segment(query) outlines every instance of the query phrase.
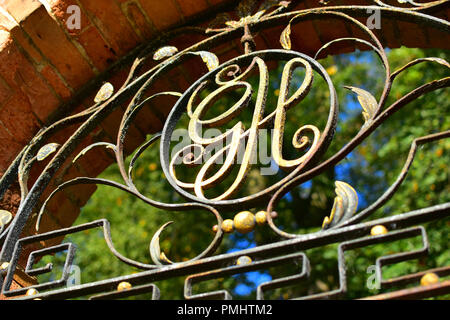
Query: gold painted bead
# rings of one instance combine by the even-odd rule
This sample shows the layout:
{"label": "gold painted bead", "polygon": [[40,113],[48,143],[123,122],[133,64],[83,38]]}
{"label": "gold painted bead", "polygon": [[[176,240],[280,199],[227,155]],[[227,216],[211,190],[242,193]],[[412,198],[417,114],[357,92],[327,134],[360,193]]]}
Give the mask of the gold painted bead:
{"label": "gold painted bead", "polygon": [[0,270],[4,270],[8,269],[9,265],[9,263],[7,262],[5,262],[0,265]]}
{"label": "gold painted bead", "polygon": [[248,265],[252,263],[252,259],[250,257],[246,256],[242,256],[238,258],[236,262],[236,265]]}
{"label": "gold painted bead", "polygon": [[256,222],[255,217],[251,212],[247,211],[245,211],[238,213],[234,218],[234,226],[237,231],[241,233],[247,233],[251,232],[255,228]]}
{"label": "gold painted bead", "polygon": [[32,288],[30,289],[28,289],[26,293],[27,296],[31,296],[36,295],[39,293],[36,289]]}
{"label": "gold painted bead", "polygon": [[257,224],[260,225],[260,226],[265,224],[267,220],[266,215],[266,211],[260,211],[255,214],[255,219]]}
{"label": "gold painted bead", "polygon": [[122,291],[127,290],[132,288],[132,285],[128,282],[121,282],[117,287],[117,291]]}
{"label": "gold painted bead", "polygon": [[223,221],[221,229],[226,233],[232,233],[234,229],[234,225],[233,220],[229,219],[227,219]]}
{"label": "gold painted bead", "polygon": [[434,273],[427,273],[421,278],[420,283],[422,286],[426,286],[438,283],[439,281],[439,276]]}
{"label": "gold painted bead", "polygon": [[217,233],[219,229],[218,225],[214,225],[212,228],[212,231],[215,233]]}
{"label": "gold painted bead", "polygon": [[377,225],[371,228],[370,234],[373,236],[377,236],[387,234],[388,232],[387,228],[382,225]]}

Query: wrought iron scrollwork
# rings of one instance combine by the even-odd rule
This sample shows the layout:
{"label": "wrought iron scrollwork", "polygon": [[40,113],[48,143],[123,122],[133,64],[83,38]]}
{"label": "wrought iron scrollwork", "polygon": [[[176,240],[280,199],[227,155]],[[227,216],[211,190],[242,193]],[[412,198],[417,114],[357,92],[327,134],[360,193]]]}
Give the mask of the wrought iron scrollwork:
{"label": "wrought iron scrollwork", "polygon": [[[159,299],[159,288],[147,282],[168,277],[172,274],[186,275],[185,298],[190,299],[211,296],[225,298],[231,297],[226,291],[198,294],[192,294],[192,284],[206,279],[297,261],[302,263],[299,274],[269,282],[258,287],[257,298],[264,299],[264,290],[281,287],[308,277],[310,270],[308,256],[300,250],[342,241],[339,247],[339,269],[340,289],[303,298],[329,298],[339,296],[346,292],[345,251],[387,241],[421,235],[424,247],[417,251],[377,259],[377,275],[384,287],[391,283],[381,277],[382,264],[410,259],[426,253],[428,245],[425,229],[421,227],[403,228],[450,215],[450,203],[362,223],[392,197],[404,180],[420,145],[450,137],[450,130],[416,138],[412,143],[408,157],[397,179],[380,198],[361,211],[357,212],[358,195],[354,188],[344,181],[337,181],[333,208],[320,230],[310,234],[287,233],[275,224],[274,213],[278,201],[295,187],[317,176],[341,161],[370,135],[387,119],[410,102],[432,91],[450,86],[450,77],[438,79],[414,89],[388,106],[389,94],[397,76],[419,63],[438,63],[444,68],[450,68],[448,61],[435,57],[415,59],[392,73],[383,45],[375,33],[356,18],[369,7],[363,6],[334,6],[330,0],[326,7],[289,11],[295,1],[264,1],[258,5],[257,1],[242,1],[237,10],[239,20],[216,21],[204,32],[205,40],[185,49],[168,46],[153,50],[143,58],[136,59],[123,86],[115,90],[110,83],[104,84],[96,96],[92,107],[58,121],[39,132],[18,156],[1,180],[2,195],[16,177],[20,187],[21,202],[16,216],[0,212],[0,242],[2,246],[0,260],[3,270],[0,280],[3,295],[10,297],[24,295],[28,288],[10,290],[23,244],[42,241],[101,226],[106,244],[117,259],[143,271],[137,274],[66,288],[67,270],[73,262],[75,248],[69,243],[32,252],[25,272],[30,275],[51,270],[51,266],[42,269],[33,269],[34,257],[63,250],[69,250],[62,279],[33,287],[37,290],[46,290],[32,298],[67,298],[88,295],[93,299],[114,298],[151,291],[154,299]],[[71,186],[88,184],[107,185],[131,194],[151,206],[169,211],[205,210],[212,214],[217,223],[214,237],[207,248],[191,260],[180,262],[171,260],[160,248],[159,239],[162,233],[172,222],[167,222],[156,231],[149,244],[149,254],[154,264],[147,264],[127,258],[115,249],[107,220],[100,220],[87,224],[20,238],[21,232],[37,211],[37,232],[48,203],[60,191]],[[338,124],[338,99],[330,76],[318,61],[320,56],[342,41],[354,43],[373,51],[378,57],[385,71],[384,90],[378,99],[365,89],[349,85],[345,87],[355,95],[361,106],[364,123],[354,138],[328,159],[322,159],[332,140]],[[213,256],[225,234],[238,226],[222,218],[221,209],[250,208],[256,203],[266,206],[261,217],[246,216],[254,225],[267,222],[273,232],[281,237],[282,241],[230,254]],[[326,125],[320,128],[313,123],[299,123],[291,144],[300,153],[296,159],[284,159],[283,142],[287,110],[295,107],[306,97],[314,82],[314,75],[319,75],[328,87],[329,105]],[[68,159],[75,163],[89,152],[94,152],[96,148],[106,148],[113,153],[122,177],[122,182],[89,177],[77,177],[59,184],[38,208],[39,200],[57,171]],[[173,189],[186,199],[186,203],[164,203],[142,194],[133,182],[132,173],[136,162],[146,149],[152,148],[160,140],[160,160],[163,171]],[[322,45],[313,57],[294,50],[291,39],[293,28],[298,24],[318,18],[338,19],[359,30],[364,38],[351,37],[334,39]],[[139,111],[149,102],[162,96],[177,99],[161,131],[137,148],[128,165],[125,160],[124,143],[131,126]],[[253,163],[259,131],[264,128],[273,128],[271,150],[275,164],[287,172],[285,176],[271,186],[243,197],[235,197],[242,186]],[[175,67],[192,57],[202,60],[208,71],[184,92],[165,91],[147,96],[148,89]],[[376,0],[374,8],[389,15],[412,16],[416,22],[428,23],[450,33],[450,26],[448,22],[423,13],[430,9],[448,6],[449,1],[443,0],[422,3],[403,1],[401,8]],[[75,153],[80,141],[116,108],[127,100],[131,100],[123,113],[116,142],[96,142]],[[277,104],[273,111],[265,113],[269,84],[268,60],[284,62]],[[211,49],[224,40],[240,37],[244,47],[244,54],[222,63]],[[251,34],[273,26],[283,26],[276,48],[257,51]],[[188,117],[187,131],[193,143],[175,153],[171,152],[171,136],[184,115]],[[205,120],[206,114],[223,95],[239,89],[244,93],[232,106],[219,115]],[[75,124],[80,126],[63,145],[47,140],[60,129]],[[34,163],[51,159],[29,190],[28,179]],[[178,163],[188,167],[199,169],[193,181],[184,181],[177,174]],[[222,194],[211,197],[204,192],[213,188],[227,177],[232,177],[232,183]],[[126,293],[111,292],[116,285],[125,280],[141,285]],[[292,90],[291,73],[300,67],[304,72],[303,81]],[[366,237],[370,228],[383,224],[390,232],[384,235]],[[248,129],[238,118],[243,109],[252,109],[252,119]],[[222,128],[221,134],[211,138],[202,136],[202,128]],[[257,73],[259,84],[252,104],[253,88],[247,79]],[[250,264],[224,267],[242,256],[249,256]],[[140,73],[145,59],[153,59],[157,65]],[[222,146],[207,161],[201,162],[208,150],[216,146]],[[226,158],[215,172],[214,167],[219,156]],[[416,276],[391,280],[400,283],[407,282]],[[202,91],[208,87],[212,91],[203,98]],[[243,153],[238,164],[238,153],[242,148]],[[232,122],[231,128],[222,129]]]}

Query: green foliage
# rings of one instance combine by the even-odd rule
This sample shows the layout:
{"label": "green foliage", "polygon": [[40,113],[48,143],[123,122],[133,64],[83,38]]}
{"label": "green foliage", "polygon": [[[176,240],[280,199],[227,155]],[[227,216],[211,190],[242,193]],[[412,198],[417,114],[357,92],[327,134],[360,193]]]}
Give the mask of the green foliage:
{"label": "green foliage", "polygon": [[[311,183],[294,188],[276,207],[279,217],[276,222],[283,230],[300,234],[319,230],[324,217],[329,215],[334,197],[334,181],[342,180],[352,185],[358,192],[360,199],[359,210],[371,204],[395,181],[406,159],[412,141],[419,136],[450,129],[450,107],[447,88],[427,94],[407,105],[388,120],[336,167],[313,179]],[[211,230],[216,221],[210,213],[199,211],[182,213],[159,210],[122,191],[109,187],[101,186],[83,209],[76,225],[105,217],[111,222],[112,238],[116,249],[126,257],[145,263],[151,263],[148,247],[152,235],[163,224],[169,221],[176,222],[162,233],[161,244],[162,249],[172,261],[183,261],[193,258],[207,247],[214,235]],[[323,159],[329,158],[344,146],[360,129],[363,119],[355,94],[343,88],[345,84],[370,91],[378,101],[384,86],[384,72],[376,57],[369,53],[356,53],[328,58],[320,61],[330,74],[337,91],[341,110],[336,135]],[[420,147],[406,180],[392,199],[370,219],[384,217],[450,201],[449,160],[450,140],[446,139]],[[86,283],[139,271],[115,259],[106,246],[101,231],[93,230],[68,237],[67,241],[74,241],[78,247],[76,263],[82,269],[82,282]],[[267,297],[286,298],[332,290],[338,287],[337,260],[337,244],[306,250],[312,266],[311,278],[295,287],[272,291]],[[380,291],[367,289],[366,282],[369,276],[366,269],[375,263],[376,258],[391,253],[408,251],[421,246],[421,239],[409,239],[347,252],[346,257],[348,262],[349,298],[353,298],[375,294]],[[304,124],[313,124],[322,129],[327,119],[329,104],[329,93],[325,82],[316,74],[314,86],[303,102],[288,111],[284,147],[286,158],[297,158],[297,153],[289,145],[295,131]],[[135,167],[134,180],[138,189],[149,198],[170,203],[179,203],[183,201],[167,183],[159,165],[159,150],[156,144],[145,152]],[[384,268],[384,279],[449,264],[448,234],[449,220],[430,223],[426,225],[431,248],[428,258],[399,264]],[[447,76],[448,70],[440,65],[429,62],[414,66],[395,79],[386,107],[421,84]],[[248,235],[226,236],[217,253],[225,253],[232,249],[278,241],[278,237],[265,226]],[[448,60],[448,54],[427,50],[401,48],[389,51],[389,60],[393,71],[416,58],[435,56]],[[257,166],[252,170],[240,195],[257,192],[274,183],[287,174],[281,172],[273,176],[261,176]],[[227,288],[232,290],[238,283],[254,288],[256,284],[244,275],[205,283],[194,288],[199,292]],[[184,278],[158,282],[163,299],[182,299]],[[271,72],[268,107],[271,111],[276,103],[281,67]],[[285,267],[266,270],[264,274],[276,278],[298,272],[298,267]],[[121,178],[116,166],[111,166],[100,177],[121,182]],[[231,106],[236,97],[230,96],[217,107]],[[245,110],[241,117],[248,126],[252,111]],[[232,218],[236,212],[222,212],[224,219]],[[292,76],[300,82],[303,75],[299,70]],[[226,181],[218,186],[219,193],[225,189]],[[254,292],[241,298],[254,297]],[[255,212],[265,208],[250,208]],[[184,172],[188,176],[196,173]],[[258,79],[253,79],[254,87]]]}

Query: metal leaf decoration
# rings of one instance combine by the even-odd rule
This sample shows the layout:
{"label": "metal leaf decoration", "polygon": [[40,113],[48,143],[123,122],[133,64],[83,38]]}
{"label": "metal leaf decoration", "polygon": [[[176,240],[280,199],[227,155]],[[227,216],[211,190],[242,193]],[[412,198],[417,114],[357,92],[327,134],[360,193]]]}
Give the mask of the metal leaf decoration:
{"label": "metal leaf decoration", "polygon": [[237,28],[241,26],[243,24],[239,21],[228,21],[224,23],[227,25],[225,26],[228,26],[232,28]]}
{"label": "metal leaf decoration", "polygon": [[57,143],[51,143],[44,146],[38,151],[37,155],[37,159],[38,161],[42,161],[47,158],[50,154],[54,153],[60,145]]}
{"label": "metal leaf decoration", "polygon": [[178,49],[176,47],[172,46],[166,46],[157,50],[154,54],[153,59],[157,61],[162,59],[170,57],[174,55],[178,52]]}
{"label": "metal leaf decoration", "polygon": [[431,57],[427,58],[420,58],[416,60],[422,61],[421,60],[425,61],[429,61],[438,63],[447,67],[448,68],[450,68],[450,64],[444,59],[436,57]]}
{"label": "metal leaf decoration", "polygon": [[193,53],[200,56],[207,66],[209,71],[210,71],[218,67],[219,65],[219,61],[218,57],[214,54],[210,52],[206,51],[199,51]]}
{"label": "metal leaf decoration", "polygon": [[291,48],[291,41],[290,36],[291,32],[291,28],[290,24],[288,24],[281,34],[280,38],[280,42],[283,48],[287,50],[290,50]]}
{"label": "metal leaf decoration", "polygon": [[377,109],[378,105],[377,101],[376,100],[371,93],[370,93],[365,90],[358,88],[350,86],[344,86],[344,88],[348,89],[357,94],[357,98],[363,109],[362,113],[364,118],[366,122],[373,118]]}
{"label": "metal leaf decoration", "polygon": [[86,147],[81,151],[79,152],[72,162],[74,163],[80,158],[83,156],[89,151],[95,147],[101,146],[105,146],[105,147],[110,149],[114,151],[115,153],[116,149],[116,146],[113,144],[106,142],[97,142]]}
{"label": "metal leaf decoration", "polygon": [[427,57],[423,58],[419,58],[412,61],[411,61],[402,67],[391,74],[391,80],[393,81],[395,77],[399,75],[402,72],[410,67],[423,62],[433,62],[438,63],[448,68],[450,68],[450,64],[444,59],[435,57]]}
{"label": "metal leaf decoration", "polygon": [[94,102],[97,103],[103,102],[107,100],[112,96],[114,92],[114,88],[112,84],[108,82],[101,87],[96,96],[94,99]]}
{"label": "metal leaf decoration", "polygon": [[171,221],[164,224],[164,225],[159,228],[152,238],[150,245],[150,252],[151,258],[154,263],[158,265],[169,264],[173,264],[173,262],[168,259],[164,253],[165,252],[161,252],[160,247],[159,240],[160,242],[160,236],[163,230],[169,225],[173,223],[173,221]]}
{"label": "metal leaf decoration", "polygon": [[265,11],[263,10],[259,11],[255,14],[256,15],[251,16],[250,22],[255,22],[259,21],[260,18],[264,15]]}
{"label": "metal leaf decoration", "polygon": [[12,219],[12,214],[8,211],[4,210],[0,210],[0,227],[6,226]]}
{"label": "metal leaf decoration", "polygon": [[335,191],[337,196],[335,197],[333,207],[331,211],[330,217],[325,217],[322,227],[324,229],[334,226],[341,221],[344,221],[348,219],[353,216],[357,209],[358,203],[358,198],[357,193],[353,187],[346,183],[341,181],[336,181],[335,183],[336,187]]}

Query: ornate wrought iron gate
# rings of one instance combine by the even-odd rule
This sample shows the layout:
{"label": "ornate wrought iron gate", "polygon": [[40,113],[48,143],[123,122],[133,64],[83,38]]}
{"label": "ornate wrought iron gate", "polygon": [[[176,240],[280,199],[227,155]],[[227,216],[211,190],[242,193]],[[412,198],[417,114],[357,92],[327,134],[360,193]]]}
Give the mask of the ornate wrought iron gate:
{"label": "ornate wrought iron gate", "polygon": [[[3,214],[0,235],[2,249],[0,258],[2,294],[9,298],[28,299],[63,299],[88,296],[92,299],[116,299],[153,291],[153,299],[159,298],[159,289],[152,282],[180,276],[185,276],[185,299],[232,297],[225,291],[193,294],[192,286],[196,283],[220,277],[295,262],[301,267],[298,274],[264,283],[257,288],[257,299],[263,299],[265,291],[290,285],[308,278],[311,268],[305,250],[338,242],[339,289],[297,298],[306,299],[333,298],[344,297],[347,289],[345,252],[375,244],[414,237],[421,237],[423,246],[418,250],[379,257],[376,262],[376,275],[382,287],[418,282],[424,276],[447,276],[450,272],[449,266],[393,279],[383,279],[382,267],[426,255],[429,246],[426,229],[419,224],[448,217],[450,213],[450,202],[371,221],[370,216],[391,198],[405,179],[419,145],[450,137],[450,130],[416,138],[411,146],[409,155],[397,180],[379,199],[360,212],[356,212],[358,199],[355,189],[346,183],[337,181],[333,210],[320,231],[302,235],[288,233],[277,226],[274,211],[277,201],[292,189],[339,163],[394,113],[412,101],[430,92],[450,85],[450,77],[433,81],[411,91],[391,104],[387,105],[390,90],[397,75],[420,63],[435,63],[450,69],[448,62],[438,58],[423,58],[412,61],[399,70],[391,71],[384,47],[376,34],[364,22],[373,12],[380,12],[382,19],[398,19],[450,33],[450,23],[432,14],[449,8],[449,1],[435,1],[424,3],[401,1],[401,8],[375,0],[373,6],[335,6],[332,0],[315,8],[293,11],[294,1],[263,1],[257,5],[250,1],[242,1],[236,10],[240,20],[227,20],[206,30],[192,27],[175,31],[162,37],[169,43],[171,37],[183,32],[194,32],[204,36],[204,40],[180,51],[171,45],[156,50],[151,45],[136,59],[123,86],[115,91],[109,83],[102,86],[92,107],[82,112],[60,120],[38,133],[12,164],[1,180],[2,195],[15,180],[20,184],[22,198],[18,212],[14,217]],[[153,265],[130,260],[114,249],[109,222],[104,219],[85,224],[21,238],[22,232],[34,213],[38,213],[37,228],[47,202],[59,191],[72,185],[104,184],[126,191],[150,205],[167,210],[207,210],[217,219],[214,238],[208,247],[193,260],[172,263],[160,249],[159,237],[169,223],[160,228],[152,238],[150,249]],[[31,252],[24,272],[30,276],[49,272],[51,267],[33,269],[36,260],[45,255],[68,250],[61,280],[15,289],[11,287],[23,246],[87,230],[102,227],[105,240],[112,253],[122,262],[141,269],[140,273],[69,287],[65,286],[76,250],[70,242]],[[357,97],[362,107],[365,122],[356,136],[330,158],[322,159],[338,126],[338,101],[331,77],[316,59],[320,54],[342,42],[351,42],[366,50],[374,50],[385,70],[384,91],[378,100],[365,90],[348,86]],[[312,85],[314,76],[319,76],[328,85],[329,111],[325,126],[321,128],[311,124],[300,126],[291,143],[302,155],[292,161],[283,157],[283,136],[287,110],[304,99]],[[112,149],[123,178],[122,183],[97,178],[79,177],[61,183],[39,208],[38,202],[56,171],[67,161],[76,161],[96,146]],[[188,201],[182,204],[162,203],[141,194],[132,180],[133,165],[143,152],[160,139],[160,160],[165,176],[173,189]],[[165,122],[164,129],[138,148],[129,165],[125,163],[124,142],[136,114],[151,100],[166,95],[178,98]],[[357,37],[339,38],[325,43],[313,57],[292,49],[291,29],[307,20],[335,18],[360,31]],[[288,172],[280,181],[265,189],[243,197],[235,197],[254,162],[259,130],[273,129],[271,148],[274,164]],[[194,56],[203,59],[209,71],[194,83],[183,93],[166,91],[149,96],[145,92],[177,66],[184,63]],[[253,248],[221,255],[213,255],[227,232],[250,232],[259,224],[266,224],[283,240]],[[114,110],[131,98],[123,116],[116,143],[102,142],[90,146],[78,154],[73,154],[82,139]],[[450,292],[450,281],[446,281],[396,291],[371,298],[378,299],[430,297]],[[270,61],[283,62],[284,66],[277,104],[273,111],[265,113]],[[241,38],[244,54],[221,64],[212,50],[220,43]],[[224,94],[240,89],[243,95],[226,111],[204,121],[204,116]],[[281,27],[280,40],[273,48],[260,50],[254,40],[254,35],[262,30]],[[171,145],[174,130],[184,124],[180,119],[187,115],[189,119],[186,129],[193,143],[175,153]],[[72,136],[61,146],[47,140],[58,130],[75,124],[79,126]],[[221,209],[245,210],[257,204],[266,206],[266,210],[255,214],[245,211],[230,219],[223,220]],[[29,190],[27,182],[30,171],[34,164],[52,157]],[[177,176],[176,165],[196,167],[199,171],[190,183]],[[253,115],[249,129],[235,121],[242,110],[251,106]],[[232,182],[225,192],[212,196],[206,192],[232,175]],[[296,68],[304,69],[304,81],[292,91],[291,75]],[[201,128],[224,128],[228,123],[230,127],[217,136],[208,138],[202,135]],[[140,67],[147,58],[158,63],[141,73]],[[255,94],[248,78],[256,72],[258,83]],[[215,167],[218,157],[225,158],[220,167]],[[201,162],[212,148],[217,151]],[[209,95],[201,95],[208,88]],[[253,94],[256,102],[250,104]]]}

